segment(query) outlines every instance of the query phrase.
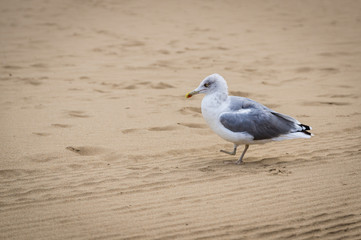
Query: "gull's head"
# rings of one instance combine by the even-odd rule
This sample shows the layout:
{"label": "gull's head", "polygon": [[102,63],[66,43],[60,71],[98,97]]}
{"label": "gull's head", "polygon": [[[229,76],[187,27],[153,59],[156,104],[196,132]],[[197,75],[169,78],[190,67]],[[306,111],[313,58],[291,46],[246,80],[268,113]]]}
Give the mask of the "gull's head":
{"label": "gull's head", "polygon": [[196,89],[186,94],[186,98],[190,98],[194,95],[202,93],[208,95],[208,94],[219,93],[223,93],[228,95],[228,87],[226,82],[222,76],[218,74],[214,74],[210,75],[204,79]]}

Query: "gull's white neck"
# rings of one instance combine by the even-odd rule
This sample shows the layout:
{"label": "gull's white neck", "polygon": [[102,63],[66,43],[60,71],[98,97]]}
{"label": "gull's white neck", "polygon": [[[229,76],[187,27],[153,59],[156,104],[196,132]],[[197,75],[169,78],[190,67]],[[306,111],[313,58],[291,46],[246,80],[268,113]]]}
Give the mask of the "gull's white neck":
{"label": "gull's white neck", "polygon": [[220,114],[225,107],[228,99],[228,93],[226,92],[216,92],[214,93],[208,94],[203,98],[201,106],[202,114],[204,118],[209,125],[214,131],[216,129],[214,129],[217,125],[218,119]]}
{"label": "gull's white neck", "polygon": [[209,94],[205,95],[202,101],[202,108],[204,103],[205,104],[209,107],[214,108],[216,108],[223,104],[227,101],[228,97],[228,93],[226,92],[216,92]]}

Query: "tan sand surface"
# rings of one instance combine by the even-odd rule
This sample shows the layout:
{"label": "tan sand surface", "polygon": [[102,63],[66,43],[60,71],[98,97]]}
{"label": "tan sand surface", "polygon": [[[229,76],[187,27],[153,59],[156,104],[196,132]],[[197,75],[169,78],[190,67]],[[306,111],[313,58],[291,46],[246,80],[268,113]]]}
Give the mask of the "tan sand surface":
{"label": "tan sand surface", "polygon": [[[131,1],[103,0],[45,0],[15,1],[0,0],[0,239],[316,239],[361,239],[361,1],[339,0],[274,1],[268,0],[244,1],[193,1],[139,0]],[[185,93],[196,88],[202,79],[211,73],[219,73],[227,79],[231,94],[252,98],[282,113],[288,114],[313,127],[314,138],[307,140],[295,140],[251,146],[246,155],[246,164],[241,166],[230,164],[238,158],[220,153],[220,149],[231,149],[232,145],[215,135],[206,125],[200,113],[201,96],[185,99]]]}

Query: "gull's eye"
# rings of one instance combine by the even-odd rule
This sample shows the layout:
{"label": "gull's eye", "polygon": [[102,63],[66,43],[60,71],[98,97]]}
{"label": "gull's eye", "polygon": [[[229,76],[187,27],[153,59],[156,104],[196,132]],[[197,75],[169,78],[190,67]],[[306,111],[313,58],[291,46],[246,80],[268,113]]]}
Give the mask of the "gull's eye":
{"label": "gull's eye", "polygon": [[210,83],[206,83],[205,82],[204,87],[206,87],[206,88],[210,86]]}

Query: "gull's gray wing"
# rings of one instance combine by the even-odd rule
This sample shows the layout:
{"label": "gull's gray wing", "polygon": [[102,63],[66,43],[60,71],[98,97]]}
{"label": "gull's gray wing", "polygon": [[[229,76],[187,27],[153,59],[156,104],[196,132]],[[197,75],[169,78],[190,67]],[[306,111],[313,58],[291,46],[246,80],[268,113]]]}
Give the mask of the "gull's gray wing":
{"label": "gull's gray wing", "polygon": [[301,131],[303,130],[298,121],[289,116],[278,113],[252,100],[246,98],[232,97],[229,106],[230,111],[221,114],[219,119],[223,126],[233,132],[246,132],[254,137],[254,140],[261,140],[273,138],[285,134],[293,132]]}

